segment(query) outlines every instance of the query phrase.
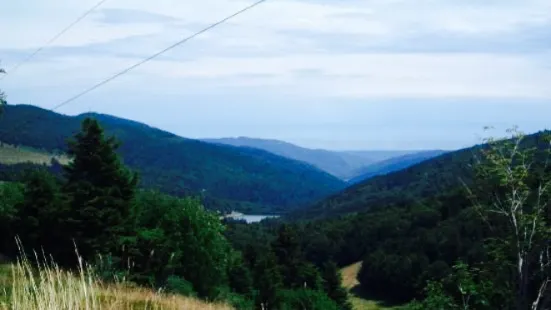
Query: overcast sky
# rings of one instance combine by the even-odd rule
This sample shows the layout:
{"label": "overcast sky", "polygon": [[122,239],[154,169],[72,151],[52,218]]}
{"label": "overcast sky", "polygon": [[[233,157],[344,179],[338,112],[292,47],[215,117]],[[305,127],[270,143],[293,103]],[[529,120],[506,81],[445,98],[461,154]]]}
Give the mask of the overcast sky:
{"label": "overcast sky", "polygon": [[[551,0],[269,0],[263,4],[97,90],[58,110],[70,115],[91,111],[137,120],[190,138],[241,136],[282,139],[305,146],[335,149],[413,149],[432,148],[455,149],[476,143],[486,124],[502,128],[518,125],[523,131],[532,132],[551,127]],[[151,54],[252,3],[240,0],[110,0],[31,61],[0,82],[0,88],[6,92],[10,103],[26,103],[49,108]],[[0,61],[8,70],[95,4],[98,0],[28,0],[24,1],[3,1],[0,5]]]}

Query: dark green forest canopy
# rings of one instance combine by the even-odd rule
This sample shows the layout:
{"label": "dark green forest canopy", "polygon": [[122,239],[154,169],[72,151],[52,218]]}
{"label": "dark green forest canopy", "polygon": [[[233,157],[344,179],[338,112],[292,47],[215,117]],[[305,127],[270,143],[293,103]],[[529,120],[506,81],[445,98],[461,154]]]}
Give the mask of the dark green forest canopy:
{"label": "dark green forest canopy", "polygon": [[[473,172],[472,167],[481,156],[481,150],[487,147],[484,143],[473,147],[447,153],[420,163],[403,170],[370,179],[350,187],[306,208],[301,209],[288,215],[288,219],[300,219],[305,220],[357,213],[366,211],[371,208],[383,207],[389,205],[415,203],[428,198],[446,194],[470,184],[473,179]],[[542,148],[546,146],[545,136],[549,134],[547,130],[526,136],[523,143],[524,147],[535,146]]]}
{"label": "dark green forest canopy", "polygon": [[429,151],[423,151],[399,156],[378,162],[358,170],[355,177],[348,182],[351,184],[355,184],[376,176],[383,175],[402,170],[414,165],[446,153],[446,151],[438,150],[433,150]]}
{"label": "dark green forest canopy", "polygon": [[[446,155],[394,174],[377,178],[337,195],[332,200],[341,203],[317,220],[314,212],[304,219],[294,220],[293,224],[296,228],[302,249],[307,260],[320,267],[327,261],[335,261],[341,266],[363,261],[363,267],[359,275],[361,286],[371,294],[388,301],[402,303],[417,298],[423,298],[426,281],[438,281],[450,275],[459,260],[471,265],[488,261],[489,254],[486,241],[493,233],[475,208],[468,188],[474,190],[479,198],[479,203],[489,204],[492,197],[485,189],[485,185],[475,181],[473,165],[485,162],[481,151],[488,149],[488,145],[479,145],[473,148]],[[277,236],[277,220],[270,220],[256,225],[246,225],[242,223],[228,223],[227,235],[236,248],[246,252],[251,247],[261,248]],[[546,136],[549,131],[526,136],[521,145],[522,149],[531,148],[543,150],[549,146]],[[545,162],[544,152],[538,153],[531,172],[535,177],[549,170],[540,170]],[[504,279],[489,277],[496,283],[505,283]],[[291,220],[293,214],[283,219]],[[380,191],[369,192],[369,188]],[[499,264],[507,263],[504,258]]]}
{"label": "dark green forest canopy", "polygon": [[91,116],[99,120],[108,135],[115,135],[121,143],[120,152],[128,166],[140,173],[141,186],[160,190],[171,195],[202,195],[209,207],[224,210],[237,209],[244,212],[260,212],[279,213],[310,204],[344,188],[344,182],[309,165],[278,156],[256,149],[214,145],[194,140],[182,138],[175,135],[140,123],[100,114],[87,114],[71,117],[58,114],[31,106],[20,105],[7,107],[0,123],[0,141],[11,144],[31,147],[51,152],[66,152],[66,139],[79,130],[81,121],[87,116]]}

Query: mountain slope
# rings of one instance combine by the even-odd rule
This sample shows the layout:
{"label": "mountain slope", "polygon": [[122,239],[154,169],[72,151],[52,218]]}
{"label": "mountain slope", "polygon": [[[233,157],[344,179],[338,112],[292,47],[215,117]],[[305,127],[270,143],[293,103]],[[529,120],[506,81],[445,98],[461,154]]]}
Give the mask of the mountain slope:
{"label": "mountain slope", "polygon": [[245,146],[265,150],[281,156],[309,163],[318,168],[344,180],[347,180],[357,175],[356,171],[360,168],[374,163],[379,161],[406,154],[411,153],[410,151],[334,151],[319,149],[313,149],[305,148],[286,142],[277,140],[242,137],[236,138],[202,139],[206,142],[236,146]]}
{"label": "mountain slope", "polygon": [[434,157],[444,154],[446,151],[438,150],[432,150],[428,151],[423,151],[391,158],[383,161],[372,164],[362,168],[357,171],[357,176],[348,181],[350,183],[354,184],[379,175],[384,175],[393,172],[405,169],[409,167]]}
{"label": "mountain slope", "polygon": [[[294,219],[312,219],[360,212],[379,207],[384,208],[390,205],[407,205],[428,198],[448,193],[471,182],[473,176],[471,168],[476,156],[487,145],[476,145],[476,146],[444,154],[399,171],[384,175],[377,176],[352,186],[343,191],[304,209],[298,210],[287,217]],[[541,132],[526,136],[523,144],[533,146],[543,146],[547,143],[544,136],[550,132]]]}
{"label": "mountain slope", "polygon": [[[262,150],[209,144],[201,141],[182,138],[173,134],[136,122],[100,114],[85,114],[74,117],[57,114],[31,105],[6,106],[0,124],[0,141],[14,145],[22,145],[50,152],[63,152],[66,147],[66,140],[79,130],[82,119],[90,116],[98,119],[108,134],[116,136],[122,143],[120,150],[126,164],[140,172],[142,186],[149,188],[157,188],[167,193],[178,195],[196,194],[200,193],[217,208],[230,209],[234,208],[246,212],[281,212],[313,202],[344,188],[344,182],[310,165],[278,156]],[[259,210],[259,205],[265,208]]]}

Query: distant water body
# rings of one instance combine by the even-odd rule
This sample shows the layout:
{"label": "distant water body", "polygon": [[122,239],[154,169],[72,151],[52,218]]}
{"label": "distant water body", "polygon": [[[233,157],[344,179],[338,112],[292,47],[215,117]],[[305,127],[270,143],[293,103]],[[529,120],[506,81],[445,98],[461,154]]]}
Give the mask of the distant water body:
{"label": "distant water body", "polygon": [[256,223],[268,218],[277,218],[280,216],[272,215],[252,215],[244,214],[236,212],[232,212],[232,213],[226,216],[226,217],[231,218],[237,220],[244,220],[248,223]]}
{"label": "distant water body", "polygon": [[242,215],[242,216],[238,218],[244,220],[248,223],[254,223],[262,221],[263,219],[270,218],[277,218],[280,216],[268,215]]}

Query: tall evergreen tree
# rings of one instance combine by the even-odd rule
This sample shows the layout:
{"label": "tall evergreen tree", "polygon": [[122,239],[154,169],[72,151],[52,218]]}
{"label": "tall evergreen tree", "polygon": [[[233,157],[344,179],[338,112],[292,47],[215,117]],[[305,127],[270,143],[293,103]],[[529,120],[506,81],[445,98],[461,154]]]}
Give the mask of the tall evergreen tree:
{"label": "tall evergreen tree", "polygon": [[278,294],[283,288],[282,278],[276,258],[272,251],[269,251],[258,258],[254,270],[254,281],[255,287],[258,291],[257,300],[257,305],[262,306],[262,309],[277,309],[278,301]]}
{"label": "tall evergreen tree", "polygon": [[252,297],[253,293],[253,279],[250,271],[245,264],[243,258],[239,252],[232,252],[231,255],[229,268],[228,273],[228,278],[230,287],[233,291],[237,293],[248,297]]}
{"label": "tall evergreen tree", "polygon": [[339,270],[337,266],[334,262],[330,261],[325,264],[322,273],[324,289],[325,293],[334,301],[336,302],[340,309],[345,310],[352,310],[352,306],[348,299],[348,293],[342,285],[342,278]]}
{"label": "tall evergreen tree", "polygon": [[281,269],[282,274],[285,286],[289,288],[296,287],[302,287],[304,284],[300,276],[299,270],[305,261],[297,233],[290,225],[282,224],[279,230],[277,239],[272,243],[272,247],[277,259],[277,261]]}
{"label": "tall evergreen tree", "polygon": [[71,237],[74,238],[80,252],[86,259],[94,255],[110,253],[118,249],[119,238],[128,232],[127,226],[131,203],[137,183],[137,175],[129,171],[122,163],[116,151],[119,146],[118,142],[112,137],[106,137],[99,123],[95,120],[88,118],[82,122],[81,132],[77,133],[72,141],[70,141],[68,153],[73,159],[70,164],[65,167],[65,174],[67,181],[64,189],[70,198],[70,204],[69,221],[71,225]]}

